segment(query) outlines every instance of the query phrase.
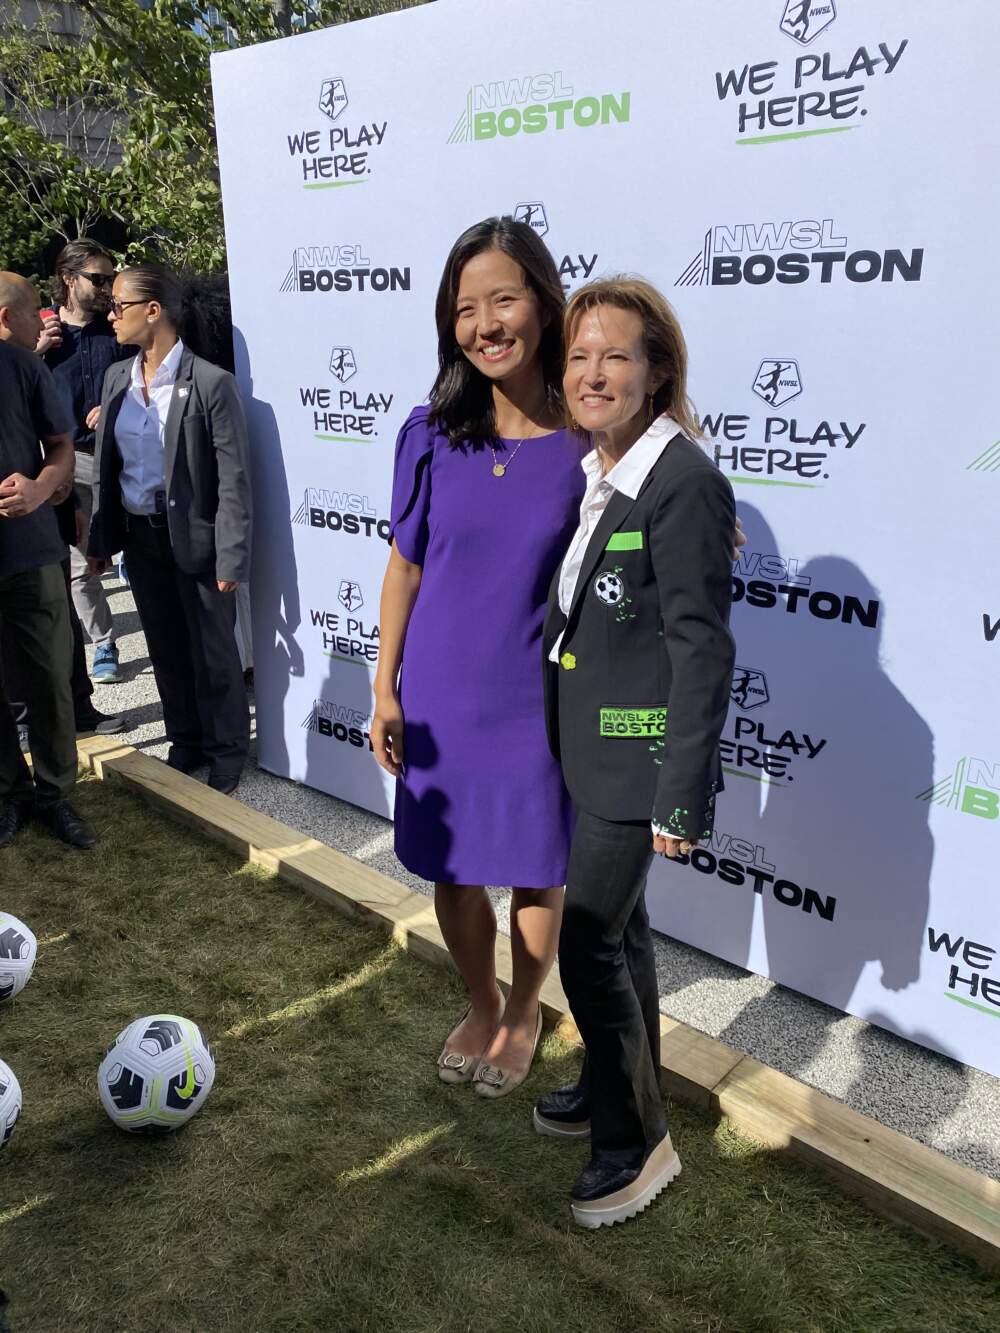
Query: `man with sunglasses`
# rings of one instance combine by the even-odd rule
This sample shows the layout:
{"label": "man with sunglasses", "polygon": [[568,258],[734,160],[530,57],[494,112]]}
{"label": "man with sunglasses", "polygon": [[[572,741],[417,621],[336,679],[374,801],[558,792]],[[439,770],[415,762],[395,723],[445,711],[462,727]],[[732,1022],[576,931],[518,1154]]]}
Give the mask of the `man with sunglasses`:
{"label": "man with sunglasses", "polygon": [[[115,267],[109,253],[98,243],[85,237],[67,243],[56,258],[53,292],[59,311],[43,318],[43,330],[36,347],[73,406],[75,464],[74,481],[83,533],[88,532],[91,518],[95,423],[105,373],[112,363],[135,355],[136,349],[119,345],[107,321]],[[122,680],[112,614],[101,580],[88,571],[85,538],[70,545],[71,592],[76,613],[95,647],[91,675],[98,684],[113,684]],[[121,719],[104,718],[91,705],[86,712],[87,729],[105,732],[121,730]]]}

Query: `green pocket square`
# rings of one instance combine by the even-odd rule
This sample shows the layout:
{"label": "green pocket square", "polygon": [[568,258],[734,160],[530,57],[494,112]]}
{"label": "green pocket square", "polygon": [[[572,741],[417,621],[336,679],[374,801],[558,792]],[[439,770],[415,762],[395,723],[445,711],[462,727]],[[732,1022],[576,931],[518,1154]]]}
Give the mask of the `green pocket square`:
{"label": "green pocket square", "polygon": [[642,550],[644,545],[643,534],[640,530],[633,532],[619,532],[612,535],[606,546],[606,551],[623,551]]}

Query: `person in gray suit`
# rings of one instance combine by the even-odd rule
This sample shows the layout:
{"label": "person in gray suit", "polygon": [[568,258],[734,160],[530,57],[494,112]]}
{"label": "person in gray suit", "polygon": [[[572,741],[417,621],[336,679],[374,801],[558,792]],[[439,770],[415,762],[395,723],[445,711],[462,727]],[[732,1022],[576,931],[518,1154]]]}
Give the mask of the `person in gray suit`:
{"label": "person in gray suit", "polygon": [[110,319],[119,343],[139,346],[138,356],[112,365],[105,376],[95,450],[94,508],[88,550],[98,574],[109,567],[112,554],[123,549],[162,704],[171,766],[188,774],[207,761],[210,787],[229,794],[237,786],[249,747],[249,717],[241,666],[234,635],[236,589],[249,579],[252,514],[245,418],[234,376],[195,354],[198,332],[197,305],[178,277],[157,265],[146,264],[122,270],[115,279]]}

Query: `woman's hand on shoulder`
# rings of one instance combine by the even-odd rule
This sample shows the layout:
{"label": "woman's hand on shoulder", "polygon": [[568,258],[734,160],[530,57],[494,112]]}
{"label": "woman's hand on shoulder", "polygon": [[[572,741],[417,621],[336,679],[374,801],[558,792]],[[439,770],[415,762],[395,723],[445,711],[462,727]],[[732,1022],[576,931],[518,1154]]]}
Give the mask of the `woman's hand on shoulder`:
{"label": "woman's hand on shoulder", "polygon": [[376,760],[392,777],[401,776],[404,759],[403,735],[404,731],[404,719],[398,696],[394,693],[377,696],[370,732],[371,740]]}

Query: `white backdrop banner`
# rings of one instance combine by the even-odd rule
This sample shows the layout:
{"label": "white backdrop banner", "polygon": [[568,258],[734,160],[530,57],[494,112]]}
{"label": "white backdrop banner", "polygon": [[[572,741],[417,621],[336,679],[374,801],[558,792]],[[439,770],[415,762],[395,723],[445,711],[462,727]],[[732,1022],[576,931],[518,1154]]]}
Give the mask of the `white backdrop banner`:
{"label": "white backdrop banner", "polygon": [[654,925],[669,934],[981,1068],[1000,1075],[1000,736],[995,699],[1000,637],[995,538],[1000,482],[994,321],[1000,286],[988,245],[971,243],[1000,215],[992,79],[1000,44],[1000,17],[981,6],[970,24],[930,0],[733,0],[705,7],[669,0],[509,0],[502,7],[443,0],[414,10],[217,56],[213,65],[238,364],[251,422],[257,522],[253,587],[260,762],[269,769],[387,815],[392,795],[372,757],[368,737],[395,432],[435,375],[434,293],[446,254],[461,229],[489,214],[512,213],[534,225],[556,256],[567,289],[611,271],[642,272],[671,296],[689,338],[693,393],[712,453],[734,484],[749,542],[734,567],[736,658],[717,831],[681,865],[657,865],[647,894]]}

